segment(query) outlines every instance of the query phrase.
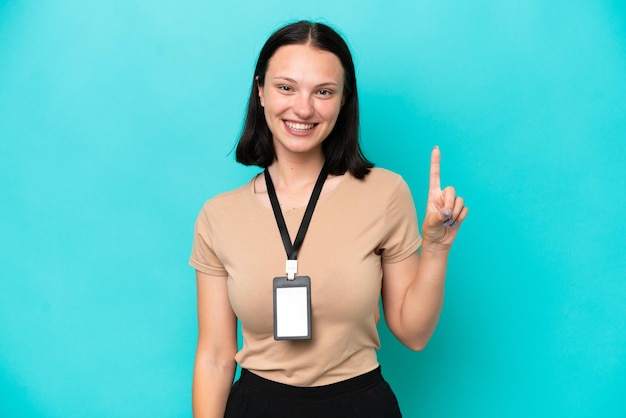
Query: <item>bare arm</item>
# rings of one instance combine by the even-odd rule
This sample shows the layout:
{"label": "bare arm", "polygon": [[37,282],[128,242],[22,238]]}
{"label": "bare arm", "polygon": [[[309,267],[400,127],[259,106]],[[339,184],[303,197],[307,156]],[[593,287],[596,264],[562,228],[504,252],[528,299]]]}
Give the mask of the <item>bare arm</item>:
{"label": "bare arm", "polygon": [[468,211],[462,198],[456,196],[454,188],[450,187],[440,190],[440,150],[436,148],[432,151],[431,160],[429,192],[426,213],[422,227],[423,241],[421,251],[398,263],[383,263],[383,303],[386,321],[393,334],[405,345],[414,350],[423,349],[433,333],[439,319],[443,304],[445,277],[449,252],[461,224],[467,215]]}
{"label": "bare arm", "polygon": [[236,317],[231,308],[227,292],[226,277],[215,277],[196,271],[197,291],[198,328],[198,341],[194,367],[192,398],[193,406],[193,417],[198,418],[222,418],[236,369],[234,357],[237,350]]}

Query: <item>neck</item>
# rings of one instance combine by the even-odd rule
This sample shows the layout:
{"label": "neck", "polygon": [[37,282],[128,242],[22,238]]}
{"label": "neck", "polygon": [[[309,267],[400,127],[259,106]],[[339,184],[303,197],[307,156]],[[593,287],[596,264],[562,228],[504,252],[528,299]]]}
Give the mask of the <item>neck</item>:
{"label": "neck", "polygon": [[268,169],[272,178],[273,183],[277,189],[288,189],[306,187],[317,180],[324,163],[324,156],[320,154],[317,158],[297,159],[289,159],[283,158],[275,160]]}

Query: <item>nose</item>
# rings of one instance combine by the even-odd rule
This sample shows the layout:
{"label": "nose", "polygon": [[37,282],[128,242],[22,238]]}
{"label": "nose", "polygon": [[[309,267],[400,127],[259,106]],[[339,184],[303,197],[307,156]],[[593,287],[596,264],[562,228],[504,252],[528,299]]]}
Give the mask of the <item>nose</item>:
{"label": "nose", "polygon": [[305,119],[312,117],[314,113],[313,99],[311,95],[305,94],[299,94],[294,97],[293,110],[296,116],[300,118]]}

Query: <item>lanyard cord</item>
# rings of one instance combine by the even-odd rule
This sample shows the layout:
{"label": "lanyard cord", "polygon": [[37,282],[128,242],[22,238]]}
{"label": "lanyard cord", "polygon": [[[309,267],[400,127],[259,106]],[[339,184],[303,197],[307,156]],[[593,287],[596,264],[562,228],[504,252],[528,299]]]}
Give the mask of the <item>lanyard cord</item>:
{"label": "lanyard cord", "polygon": [[294,243],[292,244],[276,193],[271,177],[267,168],[264,171],[267,190],[275,217],[287,255],[288,260],[296,260],[300,248],[303,242],[305,236],[323,185],[328,175],[325,164],[319,175],[308,203]]}

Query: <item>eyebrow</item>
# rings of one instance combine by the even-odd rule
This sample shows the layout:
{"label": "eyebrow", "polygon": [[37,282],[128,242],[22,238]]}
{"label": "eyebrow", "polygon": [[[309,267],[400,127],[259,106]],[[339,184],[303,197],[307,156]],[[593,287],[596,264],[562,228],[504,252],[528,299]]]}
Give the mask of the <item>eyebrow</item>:
{"label": "eyebrow", "polygon": [[[282,80],[296,84],[298,84],[299,83],[295,80],[289,77],[281,76],[276,76],[271,78],[271,80],[275,81]],[[339,83],[329,81],[328,82],[324,82],[317,85],[315,86],[317,87],[328,86],[332,86],[337,87]]]}

